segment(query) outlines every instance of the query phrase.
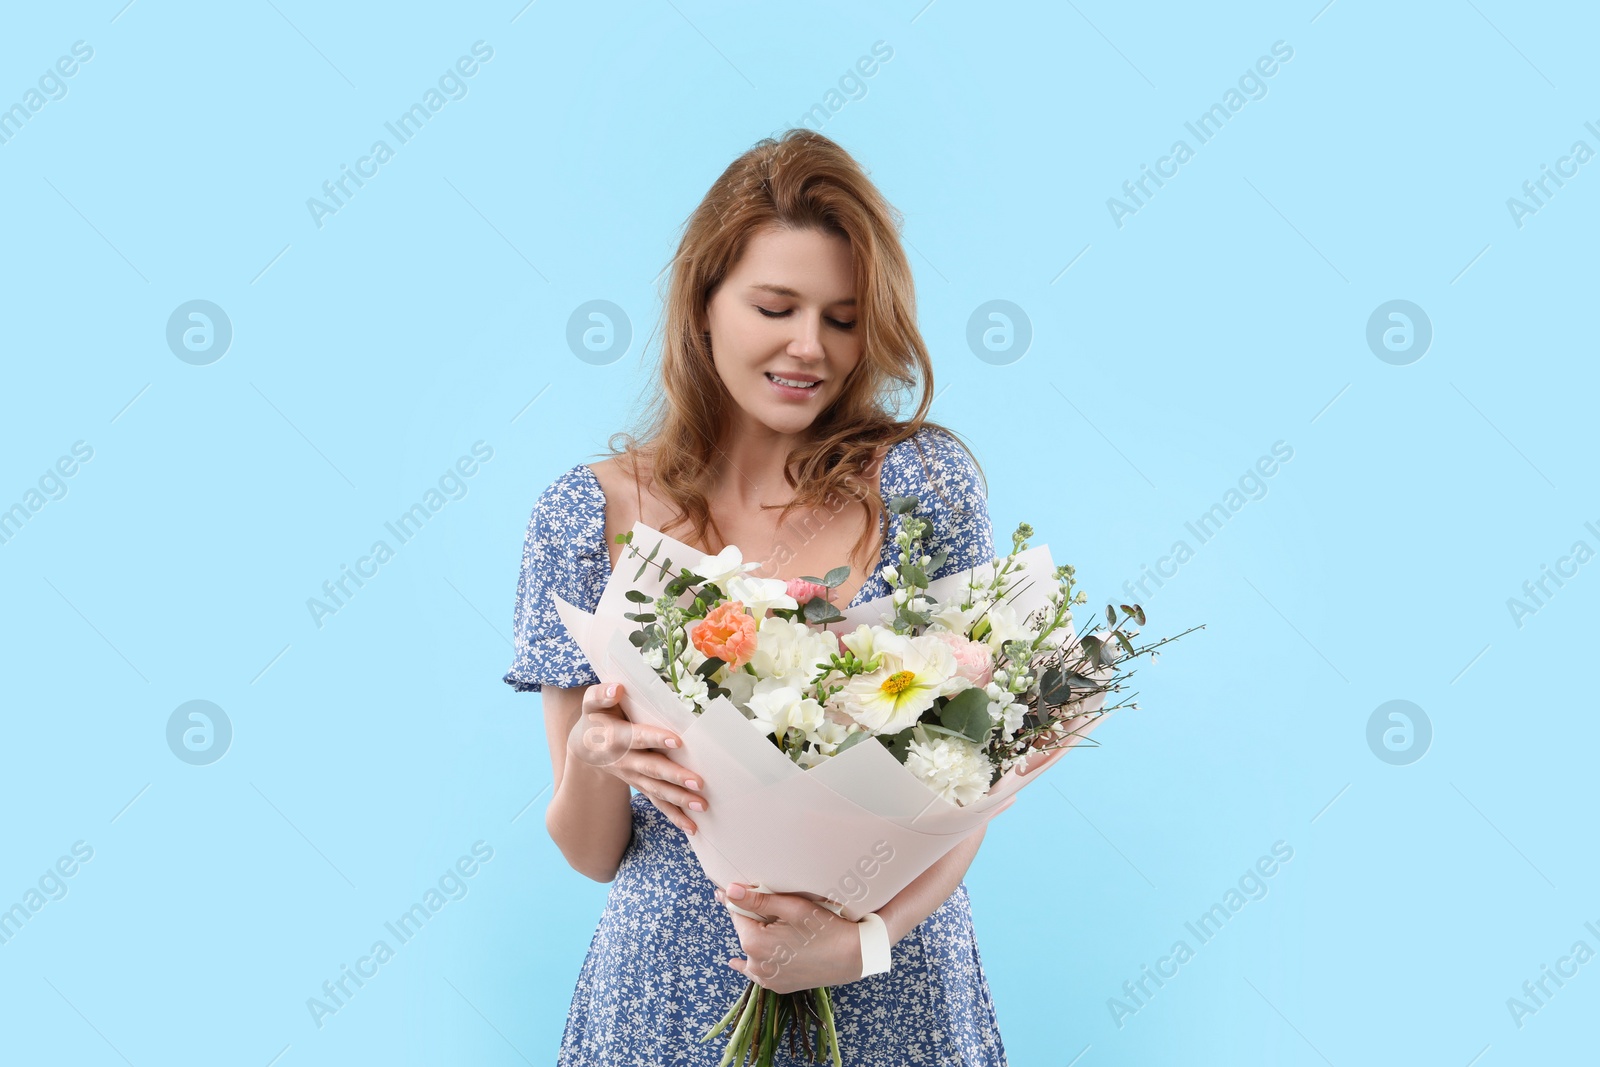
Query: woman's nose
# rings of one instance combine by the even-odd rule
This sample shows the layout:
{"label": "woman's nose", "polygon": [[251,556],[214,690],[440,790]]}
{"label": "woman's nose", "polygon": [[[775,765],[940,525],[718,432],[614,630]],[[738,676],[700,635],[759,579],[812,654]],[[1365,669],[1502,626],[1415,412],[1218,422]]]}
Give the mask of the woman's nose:
{"label": "woman's nose", "polygon": [[797,332],[790,345],[791,354],[804,358],[820,358],[824,353],[820,340],[821,325],[819,317],[804,317],[796,320]]}

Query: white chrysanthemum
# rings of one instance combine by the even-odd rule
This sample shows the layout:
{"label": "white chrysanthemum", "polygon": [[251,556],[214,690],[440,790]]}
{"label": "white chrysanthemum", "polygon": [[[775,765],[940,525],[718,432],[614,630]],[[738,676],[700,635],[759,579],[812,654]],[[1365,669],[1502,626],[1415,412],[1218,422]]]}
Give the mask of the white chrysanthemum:
{"label": "white chrysanthemum", "polygon": [[700,576],[707,582],[713,584],[726,591],[727,587],[724,583],[736,576],[760,567],[760,563],[747,563],[743,561],[740,551],[736,545],[729,545],[714,556],[702,556],[698,563],[690,567],[691,571]]}
{"label": "white chrysanthemum", "polygon": [[878,733],[893,734],[910,727],[938,698],[968,684],[956,674],[957,664],[953,653],[944,641],[927,637],[908,637],[890,633],[877,635],[873,642],[881,664],[876,671],[853,677],[838,695],[841,708],[859,723]]}
{"label": "white chrysanthemum", "polygon": [[910,741],[905,767],[926,786],[947,801],[962,806],[971,804],[987,793],[992,772],[991,762],[979,747],[966,739],[938,735],[926,742]]}
{"label": "white chrysanthemum", "polygon": [[798,606],[794,598],[786,594],[787,582],[777,579],[755,578],[736,574],[724,588],[729,597],[742,603],[754,618],[762,619],[769,608],[794,609]]}

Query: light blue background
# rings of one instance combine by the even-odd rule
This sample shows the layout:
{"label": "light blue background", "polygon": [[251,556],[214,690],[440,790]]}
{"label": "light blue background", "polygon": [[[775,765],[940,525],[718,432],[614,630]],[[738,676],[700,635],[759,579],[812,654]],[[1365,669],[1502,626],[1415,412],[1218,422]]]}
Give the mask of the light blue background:
{"label": "light blue background", "polygon": [[[1141,708],[1113,719],[993,825],[968,877],[979,941],[1013,1064],[1547,1064],[1594,1056],[1600,961],[1591,961],[1519,1028],[1506,1002],[1600,923],[1592,656],[1600,562],[1583,568],[1519,626],[1506,603],[1600,524],[1593,459],[1596,160],[1518,226],[1506,202],[1600,124],[1591,8],[1506,3],[1151,5],[836,4],[789,8],[701,2],[334,7],[291,0],[214,4],[10,4],[0,36],[0,107],[16,102],[80,39],[95,53],[0,149],[4,224],[0,506],[10,507],[78,440],[94,454],[0,549],[5,760],[0,906],[10,905],[80,839],[94,855],[0,950],[0,1060],[84,1064],[550,1063],[606,888],[568,870],[541,825],[550,777],[539,698],[503,686],[523,530],[536,494],[626,425],[647,380],[661,273],[683,220],[726,164],[761,137],[796,123],[879,40],[894,53],[824,124],[901,209],[940,396],[930,416],[963,431],[983,461],[999,538],[1025,518],[1102,604],[1184,538],[1196,553],[1147,603],[1151,635],[1207,624],[1140,675]],[[478,840],[494,858],[320,1030],[305,1005]],[[320,229],[305,205],[478,40],[494,57]],[[305,604],[481,440],[494,456],[336,615],[315,624]],[[221,761],[192,767],[167,748],[168,716],[195,698],[223,707],[235,734]],[[168,316],[194,298],[222,306],[235,334],[223,359],[195,367],[167,348]],[[1391,366],[1366,345],[1368,316],[1395,298],[1424,308],[1435,334],[1423,359]],[[616,363],[580,361],[565,341],[572,310],[600,298],[626,309],[634,342]],[[1368,716],[1392,698],[1416,702],[1434,730],[1421,760],[1391,766],[1367,746]],[[994,298],[1021,306],[1034,333],[1026,354],[996,366],[967,347],[968,317]],[[1203,947],[1184,930],[1279,840],[1294,857]],[[1207,145],[1184,130],[1279,40],[1294,54]],[[1203,546],[1185,530],[1279,440],[1294,456]],[[1196,155],[1119,229],[1106,203],[1182,136]],[[1196,955],[1119,1027],[1107,1003],[1182,937]]]}

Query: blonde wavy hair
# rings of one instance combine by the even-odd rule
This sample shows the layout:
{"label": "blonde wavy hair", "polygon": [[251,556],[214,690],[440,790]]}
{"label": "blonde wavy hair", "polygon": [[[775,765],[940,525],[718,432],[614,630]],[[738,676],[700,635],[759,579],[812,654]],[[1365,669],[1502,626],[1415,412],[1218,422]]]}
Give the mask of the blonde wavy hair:
{"label": "blonde wavy hair", "polygon": [[[702,488],[722,453],[718,434],[734,401],[713,365],[706,311],[713,293],[735,266],[754,234],[771,226],[814,230],[846,238],[854,252],[857,328],[862,334],[862,354],[832,405],[817,416],[806,440],[788,453],[783,474],[795,497],[786,505],[761,505],[763,510],[781,508],[780,523],[796,508],[815,509],[841,497],[856,499],[866,510],[867,525],[851,554],[864,553],[886,526],[886,504],[869,480],[886,449],[928,427],[946,432],[971,456],[971,449],[951,430],[924,417],[934,395],[931,360],[917,325],[912,273],[898,236],[903,220],[848,153],[830,138],[803,127],[763,139],[733,161],[715,182],[685,224],[663,300],[658,386],[645,410],[639,436],[622,430],[608,438],[609,456],[626,457],[637,483],[640,456],[649,457],[652,490],[678,512],[667,526],[688,526],[710,553],[725,545]],[[916,410],[907,420],[898,415],[903,397],[918,391]]]}

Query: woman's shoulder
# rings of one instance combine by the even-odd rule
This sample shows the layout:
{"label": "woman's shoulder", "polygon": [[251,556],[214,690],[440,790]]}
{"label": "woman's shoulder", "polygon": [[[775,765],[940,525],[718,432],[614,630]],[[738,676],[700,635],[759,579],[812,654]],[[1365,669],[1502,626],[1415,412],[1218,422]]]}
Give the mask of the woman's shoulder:
{"label": "woman's shoulder", "polygon": [[976,483],[979,474],[972,455],[953,434],[941,427],[924,425],[912,435],[891,446],[885,455],[880,476],[880,486],[885,496],[919,492],[919,486],[932,482],[944,486],[954,483]]}
{"label": "woman's shoulder", "polygon": [[560,474],[540,493],[535,506],[536,518],[542,533],[553,540],[583,541],[592,533],[597,523],[603,531],[605,516],[605,496],[594,470],[587,464],[579,463]]}

